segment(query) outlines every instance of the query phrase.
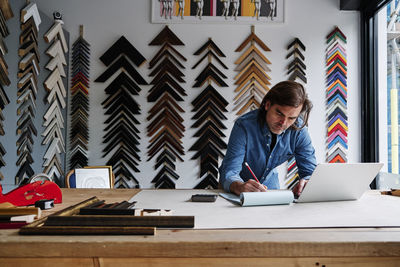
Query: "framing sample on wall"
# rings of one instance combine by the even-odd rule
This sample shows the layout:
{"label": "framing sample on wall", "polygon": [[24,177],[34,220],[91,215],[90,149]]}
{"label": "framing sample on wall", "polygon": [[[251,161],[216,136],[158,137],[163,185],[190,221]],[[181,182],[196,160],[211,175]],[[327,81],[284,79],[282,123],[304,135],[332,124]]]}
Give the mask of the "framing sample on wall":
{"label": "framing sample on wall", "polygon": [[231,23],[246,24],[250,23],[255,24],[276,23],[280,23],[284,22],[284,0],[152,0],[151,11],[151,23]]}

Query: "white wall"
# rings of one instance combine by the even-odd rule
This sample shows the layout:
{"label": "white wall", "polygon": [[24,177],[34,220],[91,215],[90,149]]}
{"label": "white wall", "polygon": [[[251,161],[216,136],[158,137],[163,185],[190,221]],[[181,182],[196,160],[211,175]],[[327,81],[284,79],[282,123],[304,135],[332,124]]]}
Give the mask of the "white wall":
{"label": "white wall", "polygon": [[[285,0],[284,24],[256,25],[255,33],[272,49],[265,54],[272,63],[270,76],[273,84],[286,79],[285,70],[289,61],[285,59],[287,52],[286,47],[294,37],[298,37],[306,46],[305,59],[308,80],[307,89],[314,106],[311,116],[309,129],[315,147],[318,162],[325,162],[325,138],[326,134],[325,111],[325,59],[326,35],[338,26],[347,37],[348,82],[349,150],[348,154],[349,162],[356,162],[360,160],[360,94],[359,12],[339,11],[339,0]],[[160,32],[164,25],[150,23],[150,0],[135,1],[129,0],[37,0],[38,8],[50,16],[55,9],[63,14],[64,26],[70,33],[72,44],[79,34],[79,25],[84,24],[84,36],[91,45],[92,56],[91,81],[97,78],[106,68],[98,59],[122,34],[149,60],[154,56],[159,47],[151,47],[147,44]],[[210,36],[228,57],[223,61],[230,69],[223,72],[229,77],[226,82],[233,86],[234,62],[240,55],[234,51],[250,33],[250,25],[232,25],[222,24],[171,24],[169,28],[186,44],[178,50],[187,58],[185,75],[187,96],[184,103],[186,112],[184,115],[186,131],[183,140],[186,150],[196,141],[192,138],[194,131],[189,127],[193,123],[190,119],[192,107],[190,103],[201,91],[192,87],[193,81],[202,68],[192,71],[191,67],[199,58],[192,55]],[[90,165],[103,165],[106,160],[101,159],[102,151],[103,122],[105,118],[101,103],[106,97],[104,91],[106,84],[92,82],[90,88]],[[147,162],[147,144],[146,129],[147,123],[144,118],[152,104],[146,102],[147,90],[151,87],[145,86],[138,99],[142,109],[140,129],[142,133],[140,173],[136,175],[142,187],[152,187],[151,181],[155,174],[154,161]],[[177,172],[181,177],[177,182],[177,188],[192,187],[198,183],[198,162],[189,159],[193,154],[188,152],[184,158],[184,162],[177,165]],[[234,86],[220,91],[227,100],[232,102]],[[226,134],[229,135],[235,116],[232,112],[229,117]],[[147,66],[138,69],[147,80],[149,71]],[[232,110],[234,106],[230,105],[227,110]]]}

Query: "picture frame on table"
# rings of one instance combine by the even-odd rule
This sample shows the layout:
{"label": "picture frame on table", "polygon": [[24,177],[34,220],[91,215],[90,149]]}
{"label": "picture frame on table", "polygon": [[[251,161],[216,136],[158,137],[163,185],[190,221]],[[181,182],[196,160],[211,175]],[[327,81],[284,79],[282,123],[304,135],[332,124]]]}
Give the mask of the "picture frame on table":
{"label": "picture frame on table", "polygon": [[79,168],[75,169],[75,184],[76,188],[114,188],[114,177],[111,166],[87,166],[83,168]]}

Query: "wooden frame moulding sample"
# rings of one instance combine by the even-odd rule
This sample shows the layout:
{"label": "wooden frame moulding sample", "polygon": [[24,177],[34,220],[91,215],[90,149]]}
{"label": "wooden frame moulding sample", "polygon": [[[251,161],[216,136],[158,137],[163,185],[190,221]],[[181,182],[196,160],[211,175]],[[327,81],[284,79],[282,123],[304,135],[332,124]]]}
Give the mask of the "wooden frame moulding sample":
{"label": "wooden frame moulding sample", "polygon": [[[24,235],[155,235],[155,227],[128,227],[114,226],[110,227],[98,226],[46,226],[45,223],[49,217],[46,217],[23,227],[19,230],[19,234]],[[70,206],[51,215],[51,217],[56,217],[71,216],[79,213],[80,208],[82,208],[97,202],[100,200],[96,197],[92,197],[81,202],[75,205]]]}
{"label": "wooden frame moulding sample", "polygon": [[171,228],[194,228],[194,216],[140,216],[120,215],[122,216],[114,215],[78,215],[76,216],[48,216],[46,222],[43,224],[46,226],[61,226],[65,227],[72,226],[115,226],[130,227],[134,226],[141,227],[148,227]]}

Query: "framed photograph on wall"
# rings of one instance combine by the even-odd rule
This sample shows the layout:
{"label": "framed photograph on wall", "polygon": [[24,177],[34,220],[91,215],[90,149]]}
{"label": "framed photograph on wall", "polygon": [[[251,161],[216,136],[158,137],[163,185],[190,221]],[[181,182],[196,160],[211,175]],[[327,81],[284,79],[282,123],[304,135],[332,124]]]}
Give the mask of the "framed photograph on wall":
{"label": "framed photograph on wall", "polygon": [[243,24],[255,24],[280,23],[284,23],[284,0],[152,0],[151,11],[151,15],[152,23],[210,23]]}

